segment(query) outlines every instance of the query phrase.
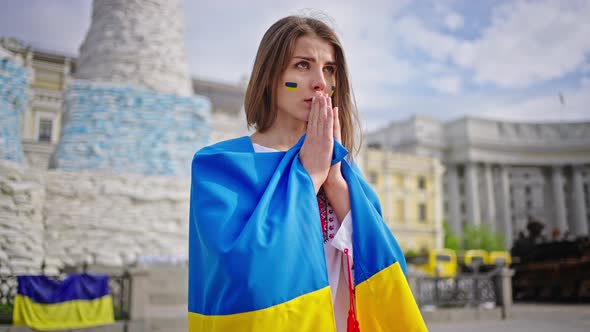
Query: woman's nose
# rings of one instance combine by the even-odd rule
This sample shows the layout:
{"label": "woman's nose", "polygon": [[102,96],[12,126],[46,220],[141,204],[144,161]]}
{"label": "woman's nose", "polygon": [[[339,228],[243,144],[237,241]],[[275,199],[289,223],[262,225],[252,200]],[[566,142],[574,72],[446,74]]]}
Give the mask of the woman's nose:
{"label": "woman's nose", "polygon": [[326,81],[324,77],[323,73],[319,73],[321,74],[316,74],[313,79],[313,90],[316,91],[325,91],[326,85]]}

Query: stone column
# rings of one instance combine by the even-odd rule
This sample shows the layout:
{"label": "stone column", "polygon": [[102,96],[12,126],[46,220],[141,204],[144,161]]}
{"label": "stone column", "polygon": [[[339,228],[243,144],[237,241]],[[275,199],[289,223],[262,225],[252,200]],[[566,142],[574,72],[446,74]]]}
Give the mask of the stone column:
{"label": "stone column", "polygon": [[434,178],[433,176],[434,188],[433,192],[434,194],[434,201],[435,207],[434,214],[434,225],[436,234],[435,239],[435,248],[443,248],[444,244],[444,232],[442,223],[443,215],[443,206],[442,199],[443,195],[442,190],[442,174],[444,173],[444,169],[442,165],[436,159],[434,162]]}
{"label": "stone column", "polygon": [[499,229],[505,238],[505,246],[507,249],[511,248],[513,240],[513,235],[511,215],[512,214],[511,210],[510,199],[511,201],[510,192],[510,186],[507,166],[500,166],[500,193],[501,198],[499,202],[499,213],[500,211],[499,220]]}
{"label": "stone column", "polygon": [[581,236],[588,235],[588,227],[587,212],[585,204],[585,198],[583,186],[584,182],[581,173],[581,166],[574,166],[573,169],[572,181],[573,193],[573,204],[574,212],[575,236]]}
{"label": "stone column", "polygon": [[66,58],[64,62],[63,72],[64,78],[62,82],[62,87],[65,91],[67,88],[68,84],[70,80],[71,66],[71,60],[70,58]]}
{"label": "stone column", "polygon": [[447,200],[449,211],[448,220],[449,226],[453,233],[459,236],[462,234],[461,215],[460,207],[461,199],[459,193],[459,185],[457,169],[457,165],[450,164],[446,166],[447,168],[447,176],[446,174],[447,182]]}
{"label": "stone column", "polygon": [[511,280],[514,274],[514,270],[507,268],[503,268],[499,276],[498,277],[500,280],[498,296],[499,297],[498,301],[501,306],[502,319],[510,318],[511,314],[512,303],[512,287]]}
{"label": "stone column", "polygon": [[150,321],[149,304],[150,300],[149,293],[150,295],[149,282],[149,273],[147,269],[143,267],[137,267],[139,268],[134,268],[129,272],[132,280],[131,285],[130,321],[128,324],[129,332],[136,332],[145,331],[150,325]]}
{"label": "stone column", "polygon": [[496,229],[497,220],[496,219],[496,205],[494,191],[493,179],[492,172],[490,164],[485,164],[484,167],[485,190],[486,202],[484,221],[494,230]]}
{"label": "stone column", "polygon": [[472,225],[476,226],[480,224],[481,220],[481,213],[479,201],[478,181],[477,168],[477,164],[472,162],[467,162],[465,170],[465,179],[467,210],[467,222]]}
{"label": "stone column", "polygon": [[562,167],[558,166],[552,167],[552,178],[553,200],[555,208],[555,225],[559,230],[562,235],[568,230],[568,225],[566,217],[565,201],[564,188],[564,182],[562,170]]}

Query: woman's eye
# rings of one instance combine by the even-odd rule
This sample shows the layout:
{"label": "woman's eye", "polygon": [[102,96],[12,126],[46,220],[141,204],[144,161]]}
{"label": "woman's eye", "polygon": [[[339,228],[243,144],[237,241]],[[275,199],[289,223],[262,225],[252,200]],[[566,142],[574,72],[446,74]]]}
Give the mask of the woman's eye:
{"label": "woman's eye", "polygon": [[332,74],[336,73],[335,72],[335,67],[331,66],[327,66],[329,67],[325,67],[324,70],[329,73]]}
{"label": "woman's eye", "polygon": [[309,63],[305,62],[298,62],[296,65],[297,68],[302,69],[309,69]]}

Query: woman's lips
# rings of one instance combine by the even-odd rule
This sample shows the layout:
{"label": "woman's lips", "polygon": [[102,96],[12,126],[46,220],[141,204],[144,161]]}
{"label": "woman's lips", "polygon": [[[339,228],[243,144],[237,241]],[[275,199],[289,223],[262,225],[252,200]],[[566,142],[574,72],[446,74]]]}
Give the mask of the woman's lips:
{"label": "woman's lips", "polygon": [[305,99],[304,102],[305,102],[307,106],[311,107],[312,103],[312,98],[308,98],[310,99]]}

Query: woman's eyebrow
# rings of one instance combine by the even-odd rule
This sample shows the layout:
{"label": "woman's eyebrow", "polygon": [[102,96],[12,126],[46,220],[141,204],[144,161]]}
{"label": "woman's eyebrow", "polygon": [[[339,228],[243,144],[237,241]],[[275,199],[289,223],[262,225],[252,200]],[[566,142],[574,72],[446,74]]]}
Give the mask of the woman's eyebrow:
{"label": "woman's eyebrow", "polygon": [[[316,59],[312,57],[306,56],[296,55],[292,57],[294,58],[301,59],[311,62],[316,62]],[[332,61],[328,61],[327,63],[326,61],[326,65],[336,65],[336,63]]]}

